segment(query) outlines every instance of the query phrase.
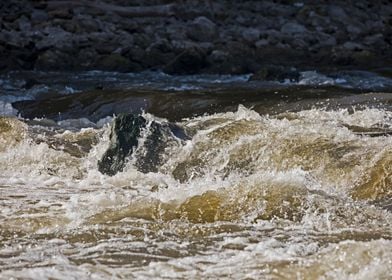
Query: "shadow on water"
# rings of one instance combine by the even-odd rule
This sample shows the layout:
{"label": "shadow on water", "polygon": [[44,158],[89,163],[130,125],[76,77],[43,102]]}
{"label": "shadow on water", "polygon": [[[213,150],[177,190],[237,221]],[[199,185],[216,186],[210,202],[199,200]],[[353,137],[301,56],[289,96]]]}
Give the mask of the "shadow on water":
{"label": "shadow on water", "polygon": [[256,112],[263,114],[274,114],[289,111],[298,111],[315,107],[340,108],[350,108],[355,105],[372,106],[379,106],[381,102],[390,109],[392,102],[392,96],[387,93],[373,93],[361,94],[362,90],[352,89],[344,89],[332,86],[317,87],[313,86],[292,86],[273,88],[247,87],[217,88],[200,90],[180,91],[174,91],[170,92],[161,90],[142,89],[124,90],[92,90],[71,95],[52,97],[41,100],[31,100],[17,101],[12,104],[24,118],[49,118],[57,121],[67,119],[85,117],[95,122],[102,118],[123,112],[139,114],[143,111],[165,118],[171,121],[177,121],[181,119],[206,114],[236,110],[239,104],[249,107],[253,107]]}

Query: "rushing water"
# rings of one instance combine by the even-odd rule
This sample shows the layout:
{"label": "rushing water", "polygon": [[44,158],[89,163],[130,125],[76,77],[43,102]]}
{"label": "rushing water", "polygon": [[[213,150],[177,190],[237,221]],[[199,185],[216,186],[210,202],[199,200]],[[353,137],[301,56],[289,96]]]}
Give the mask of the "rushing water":
{"label": "rushing water", "polygon": [[[142,134],[137,147],[123,171],[113,176],[102,175],[96,165],[109,145],[111,115],[98,120],[74,118],[57,120],[41,119],[29,120],[12,116],[18,113],[9,102],[27,98],[9,86],[0,125],[0,279],[7,279],[205,279],[209,278],[256,279],[390,279],[392,273],[392,124],[391,98],[387,87],[381,92],[367,91],[358,95],[349,93],[286,100],[282,103],[280,98],[266,105],[251,98],[252,109],[236,104],[236,110],[193,116],[176,121],[190,135],[189,140],[168,139],[156,172],[142,173],[137,169],[137,160],[149,148],[143,143],[149,132],[149,125]],[[187,78],[193,85],[202,88],[217,81],[216,77],[195,81],[195,77]],[[243,92],[250,90],[241,76],[232,81],[226,76],[227,87],[243,83]],[[146,120],[160,122],[166,120],[145,112]],[[71,114],[80,117],[73,107],[67,107]],[[158,88],[168,83],[159,79]],[[352,107],[363,103],[361,109]],[[187,84],[182,77],[179,83]],[[69,88],[78,86],[70,83]]]}

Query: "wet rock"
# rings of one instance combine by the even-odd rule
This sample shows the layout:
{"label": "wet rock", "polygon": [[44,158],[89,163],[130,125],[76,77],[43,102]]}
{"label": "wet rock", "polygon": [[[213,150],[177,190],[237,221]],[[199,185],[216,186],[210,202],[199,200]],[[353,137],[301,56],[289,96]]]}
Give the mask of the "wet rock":
{"label": "wet rock", "polygon": [[204,42],[209,41],[213,41],[217,38],[218,34],[218,32],[216,24],[207,18],[203,16],[197,18],[189,25],[189,29],[187,33],[188,37],[195,41]]}
{"label": "wet rock", "polygon": [[[109,147],[103,156],[98,162],[98,170],[102,173],[112,176],[124,169],[126,162],[132,156],[136,157],[135,164],[136,168],[142,172],[156,172],[162,161],[161,155],[171,140],[176,139],[183,140],[187,139],[186,133],[179,127],[170,123],[160,123],[153,121],[150,124],[144,117],[131,114],[120,114],[113,122],[110,137],[110,142]],[[145,136],[142,147],[138,147],[142,131]],[[140,153],[138,149],[142,150]]]}
{"label": "wet rock", "polygon": [[143,117],[130,114],[119,115],[113,122],[110,137],[110,142],[109,147],[102,157],[98,162],[98,169],[101,173],[113,176],[118,172],[123,170],[126,158],[132,154],[133,150],[137,146],[141,131],[146,125],[146,121]]}

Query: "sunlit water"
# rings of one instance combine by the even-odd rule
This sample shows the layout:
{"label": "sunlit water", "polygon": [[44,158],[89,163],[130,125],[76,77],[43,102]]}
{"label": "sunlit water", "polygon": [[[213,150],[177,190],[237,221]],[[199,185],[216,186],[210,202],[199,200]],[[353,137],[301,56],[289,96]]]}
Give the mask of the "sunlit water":
{"label": "sunlit water", "polygon": [[[240,105],[235,112],[219,113],[185,119],[177,123],[190,135],[190,140],[169,139],[157,172],[143,173],[136,168],[138,157],[144,153],[143,138],[149,133],[148,128],[143,132],[137,148],[123,171],[111,177],[98,172],[97,163],[109,145],[110,116],[91,126],[86,120],[78,120],[88,127],[80,129],[73,121],[55,122],[43,119],[30,121],[10,116],[0,118],[0,279],[258,279],[390,279],[392,271],[392,113],[386,109],[367,108],[360,110],[336,109],[314,109],[268,115],[261,114]],[[166,120],[144,113],[146,120],[162,122]]]}

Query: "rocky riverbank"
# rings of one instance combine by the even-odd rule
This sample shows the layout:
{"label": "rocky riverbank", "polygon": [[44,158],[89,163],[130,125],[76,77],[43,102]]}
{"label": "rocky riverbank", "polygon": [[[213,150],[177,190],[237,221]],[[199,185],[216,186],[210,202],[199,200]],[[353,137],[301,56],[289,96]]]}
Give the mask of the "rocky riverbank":
{"label": "rocky riverbank", "polygon": [[0,71],[23,69],[48,70],[101,70],[127,72],[136,72],[146,70],[161,70],[170,74],[215,73],[225,74],[256,73],[263,79],[271,75],[271,64],[273,75],[282,75],[280,69],[317,69],[345,68],[370,69],[389,67],[392,63],[392,18],[392,6],[389,1],[250,1],[175,1],[135,1],[107,0],[102,3],[91,1],[17,1],[8,0],[0,2]]}

